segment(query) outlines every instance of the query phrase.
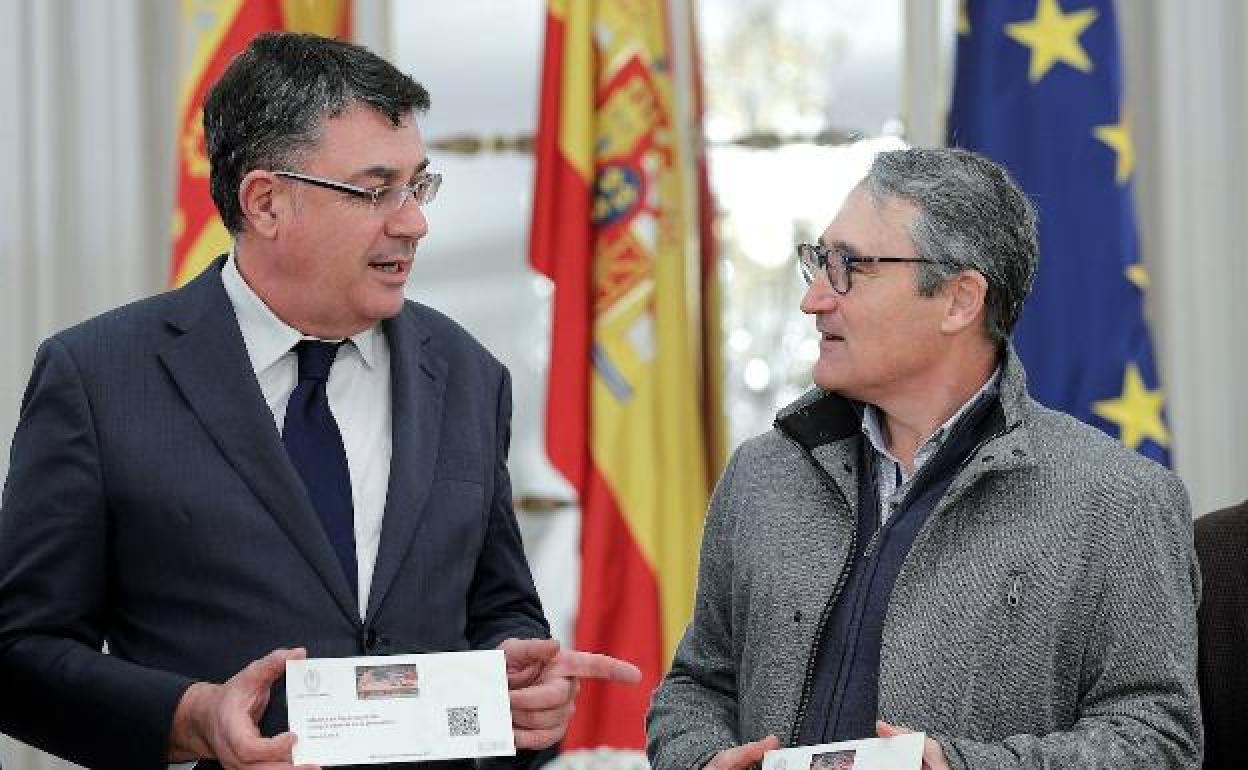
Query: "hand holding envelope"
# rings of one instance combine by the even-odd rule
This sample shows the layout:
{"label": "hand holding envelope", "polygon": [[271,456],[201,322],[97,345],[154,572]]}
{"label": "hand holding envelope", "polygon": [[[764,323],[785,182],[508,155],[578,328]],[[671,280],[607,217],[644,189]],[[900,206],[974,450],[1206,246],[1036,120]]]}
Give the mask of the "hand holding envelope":
{"label": "hand holding envelope", "polygon": [[636,666],[609,656],[561,648],[557,640],[544,639],[507,639],[499,646],[505,657],[516,749],[537,749],[549,747],[563,737],[574,709],[574,699],[579,688],[578,679],[594,678],[631,684],[639,683],[641,675]]}
{"label": "hand holding envelope", "polygon": [[[942,749],[939,743],[930,737],[925,737],[922,758],[922,770],[950,770]],[[876,722],[877,735],[882,738],[908,734],[914,732],[908,728],[893,725],[881,720]]]}
{"label": "hand holding envelope", "polygon": [[780,748],[779,740],[773,735],[769,735],[765,738],[718,752],[706,766],[704,770],[743,770],[760,764],[766,752],[776,750]]}
{"label": "hand holding envelope", "polygon": [[[271,686],[285,674],[287,661],[306,659],[306,651],[301,648],[275,650],[248,665],[222,685],[196,681],[184,694],[175,711],[170,740],[170,758],[173,762],[210,757],[215,757],[226,770],[249,768],[256,770],[285,770],[294,767],[290,761],[295,738],[290,732],[271,737],[262,737],[256,723],[269,701]],[[294,770],[313,770],[310,764]]]}
{"label": "hand holding envelope", "polygon": [[[463,687],[470,669],[484,664],[483,653],[459,653],[308,661],[304,649],[276,650],[249,665],[224,684],[194,683],[177,706],[170,743],[171,761],[216,757],[227,770],[314,770],[312,763],[293,766],[292,755],[332,757],[339,749],[362,762],[379,761],[374,755],[387,750],[388,711],[410,711],[419,705],[418,693],[427,692],[431,700],[447,686],[438,687],[439,673],[454,678],[457,695],[473,698]],[[513,735],[500,742],[490,728],[488,697],[482,695],[471,709],[475,728],[462,739],[488,743],[488,749],[464,750],[446,747],[444,739],[406,734],[393,757],[406,751],[420,754],[451,750],[451,756],[512,754],[511,737],[515,748],[532,749],[550,747],[566,733],[580,678],[597,678],[626,683],[638,683],[641,674],[635,666],[608,656],[561,648],[556,640],[504,640],[497,675],[500,716],[505,719],[509,700]],[[268,703],[271,686],[293,667],[300,673],[296,686],[302,695],[290,696],[292,678],[287,677],[288,700],[292,721],[301,723],[304,739],[297,747],[291,731],[270,738],[261,736],[256,723]],[[364,734],[364,741],[316,743],[336,732]],[[305,711],[318,704],[328,709],[331,716],[313,713],[318,728],[308,729]],[[406,658],[423,658],[429,662],[417,685],[415,668]],[[504,666],[508,700],[501,700]],[[448,719],[466,708],[447,707]],[[347,693],[341,700],[329,698],[337,689]],[[448,659],[447,665],[432,666],[436,657]],[[367,707],[367,719],[350,711]],[[308,667],[315,664],[316,672],[308,677]],[[506,736],[506,721],[498,725]]]}
{"label": "hand holding envelope", "polygon": [[876,727],[879,738],[782,749],[775,735],[720,751],[707,764],[704,770],[744,770],[762,765],[761,770],[921,770],[949,770],[939,743],[909,729],[878,720]]}
{"label": "hand holding envelope", "polygon": [[768,751],[763,759],[761,770],[937,770],[948,770],[948,765],[943,763],[943,754],[939,756],[939,765],[933,765],[928,760],[938,758],[925,752],[929,746],[940,747],[936,742],[919,733],[877,721],[877,731],[880,737],[804,746]]}

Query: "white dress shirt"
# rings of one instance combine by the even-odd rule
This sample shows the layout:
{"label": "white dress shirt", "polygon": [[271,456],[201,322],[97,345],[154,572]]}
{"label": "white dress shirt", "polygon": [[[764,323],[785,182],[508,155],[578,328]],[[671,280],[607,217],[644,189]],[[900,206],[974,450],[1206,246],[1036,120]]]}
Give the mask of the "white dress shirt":
{"label": "white dress shirt", "polygon": [[[360,616],[365,617],[379,544],[388,487],[392,448],[392,420],[390,356],[387,338],[378,324],[353,336],[339,349],[327,383],[328,400],[343,440],[351,482]],[[287,403],[298,379],[298,359],[292,348],[302,339],[312,339],[280,320],[241,277],[232,252],[222,270],[222,280],[235,312],[255,375],[280,433],[283,428]]]}

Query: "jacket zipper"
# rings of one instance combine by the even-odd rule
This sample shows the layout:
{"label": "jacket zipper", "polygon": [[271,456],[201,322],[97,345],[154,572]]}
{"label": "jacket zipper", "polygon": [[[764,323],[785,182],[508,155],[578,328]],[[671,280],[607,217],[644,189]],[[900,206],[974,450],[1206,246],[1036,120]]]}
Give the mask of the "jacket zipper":
{"label": "jacket zipper", "polygon": [[1011,579],[1010,585],[1007,596],[1007,603],[1009,608],[1013,609],[1017,607],[1021,601],[1022,581],[1024,573],[1020,571],[1014,571],[1010,573]]}
{"label": "jacket zipper", "polygon": [[[848,552],[831,594],[825,604],[816,627],[808,658],[795,721],[791,729],[788,745],[796,745],[805,719],[812,687],[818,647],[833,607],[845,585],[852,562],[858,536],[857,516],[855,512]],[[782,429],[782,434],[792,443],[814,468],[825,485],[837,495],[848,509],[848,501],[824,468],[799,442]],[[1008,434],[1021,425],[1021,419],[982,440],[970,451],[955,472],[955,476],[961,473],[984,446]],[[864,556],[875,544],[883,527],[876,530],[864,551]]]}
{"label": "jacket zipper", "polygon": [[[975,445],[954,471],[955,477],[962,472],[979,451],[987,444],[1011,432],[1020,425],[1021,421],[1004,428],[995,434],[984,439]],[[924,475],[931,466],[930,463],[923,467],[915,477],[911,479],[909,491],[903,501],[907,505],[912,502],[911,497],[916,489],[921,488],[920,479],[925,479]],[[882,522],[865,548],[863,554],[863,559],[868,559],[874,556],[874,549],[881,537],[880,536],[887,522]],[[937,512],[934,508],[933,513]]]}
{"label": "jacket zipper", "polygon": [[[830,595],[821,612],[815,631],[805,670],[797,714],[791,729],[788,745],[792,746],[797,744],[805,717],[814,677],[815,662],[819,644],[834,605],[845,585],[852,563],[858,537],[858,525],[856,513],[855,514],[847,555]],[[822,465],[794,438],[782,430],[781,432],[799,451],[813,467],[826,487],[839,497],[848,510],[848,500]]]}

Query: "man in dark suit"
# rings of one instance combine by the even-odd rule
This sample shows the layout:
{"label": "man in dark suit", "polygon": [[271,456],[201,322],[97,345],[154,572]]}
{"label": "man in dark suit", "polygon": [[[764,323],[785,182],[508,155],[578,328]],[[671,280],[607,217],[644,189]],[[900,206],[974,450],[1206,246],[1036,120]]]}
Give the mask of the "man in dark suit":
{"label": "man in dark suit", "polygon": [[1242,739],[1248,728],[1248,577],[1248,502],[1199,517],[1195,523],[1195,545],[1201,568],[1203,588],[1198,614],[1199,630],[1199,679],[1205,735],[1204,770],[1230,770],[1244,767]]}
{"label": "man in dark suit", "polygon": [[549,634],[521,547],[506,466],[511,404],[508,372],[466,332],[439,313],[403,299],[416,245],[428,229],[423,210],[439,189],[414,119],[430,104],[424,88],[363,48],[308,35],[259,36],[226,70],[205,101],[204,122],[214,200],[235,247],[185,288],[118,309],[56,335],[41,345],[23,403],[0,515],[0,731],[87,766],[133,770],[202,759],[201,767],[289,768],[292,745],[280,679],[290,658],[502,648],[506,656],[517,747],[549,747],[565,730],[579,676],[636,680],[637,670],[621,661],[559,648]]}

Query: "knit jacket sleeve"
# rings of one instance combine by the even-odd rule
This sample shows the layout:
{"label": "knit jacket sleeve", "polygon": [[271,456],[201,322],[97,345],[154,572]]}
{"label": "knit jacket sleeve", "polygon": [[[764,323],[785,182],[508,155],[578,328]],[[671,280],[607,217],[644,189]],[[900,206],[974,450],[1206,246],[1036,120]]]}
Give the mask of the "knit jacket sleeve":
{"label": "knit jacket sleeve", "polygon": [[1088,545],[1089,563],[1101,563],[1088,577],[1100,582],[1100,602],[1094,625],[1087,630],[1080,686],[1079,717],[1069,730],[1040,735],[1017,734],[996,742],[984,742],[936,735],[953,770],[1039,770],[1058,767],[1097,769],[1141,768],[1177,770],[1201,767],[1202,733],[1197,684],[1196,609],[1200,594],[1200,577],[1192,541],[1192,521],[1189,503],[1181,482],[1171,473],[1143,463],[1105,482],[1092,491],[1086,510],[1111,522],[1108,536]]}
{"label": "knit jacket sleeve", "polygon": [[738,449],[717,486],[707,514],[700,555],[697,591],[692,619],[676,651],[672,667],[656,691],[647,718],[647,751],[653,770],[698,770],[718,752],[741,743],[737,734],[737,654],[735,650],[732,619],[732,582],[734,541],[737,513],[734,504],[734,482],[741,453]]}

